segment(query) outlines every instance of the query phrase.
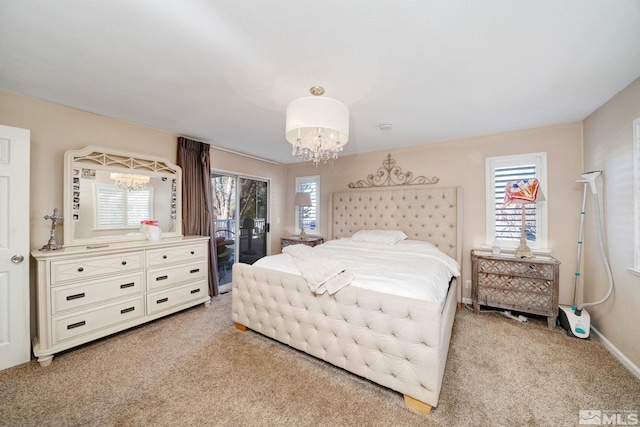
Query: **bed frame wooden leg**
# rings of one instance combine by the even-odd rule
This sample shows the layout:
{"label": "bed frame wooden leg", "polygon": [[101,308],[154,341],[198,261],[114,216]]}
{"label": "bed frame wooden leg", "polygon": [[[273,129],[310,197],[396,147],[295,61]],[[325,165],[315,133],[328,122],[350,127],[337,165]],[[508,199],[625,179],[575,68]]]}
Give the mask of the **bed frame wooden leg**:
{"label": "bed frame wooden leg", "polygon": [[235,323],[235,325],[236,329],[237,329],[244,332],[247,330],[247,327],[241,324],[237,323]]}
{"label": "bed frame wooden leg", "polygon": [[429,415],[433,407],[430,405],[415,399],[409,396],[405,395],[404,396],[405,404],[410,408],[411,408],[427,415]]}

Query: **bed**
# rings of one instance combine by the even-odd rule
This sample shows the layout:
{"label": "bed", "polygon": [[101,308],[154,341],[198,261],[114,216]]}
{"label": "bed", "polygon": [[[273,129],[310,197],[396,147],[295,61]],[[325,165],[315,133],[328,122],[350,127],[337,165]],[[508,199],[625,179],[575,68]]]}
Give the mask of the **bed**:
{"label": "bed", "polygon": [[[437,404],[444,373],[452,327],[460,291],[460,277],[452,277],[441,301],[431,301],[349,285],[332,294],[328,292],[317,294],[310,289],[307,280],[299,274],[252,265],[238,263],[233,266],[232,293],[232,317],[239,330],[251,329],[378,384],[403,394],[407,406],[428,414]],[[342,192],[330,195],[330,232],[328,240],[349,238],[361,230],[399,230],[405,233],[409,240],[430,242],[460,265],[462,253],[461,200],[461,187],[445,187]]]}

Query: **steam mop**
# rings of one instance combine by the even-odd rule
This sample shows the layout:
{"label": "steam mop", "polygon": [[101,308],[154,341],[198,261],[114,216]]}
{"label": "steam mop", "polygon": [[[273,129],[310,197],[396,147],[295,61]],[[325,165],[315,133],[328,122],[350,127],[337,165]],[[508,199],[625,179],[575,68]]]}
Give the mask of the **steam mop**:
{"label": "steam mop", "polygon": [[[566,330],[568,336],[585,339],[589,338],[590,330],[590,316],[584,307],[597,305],[602,303],[610,297],[613,289],[613,279],[608,259],[605,250],[602,226],[602,220],[600,214],[600,205],[596,183],[596,178],[602,174],[602,171],[593,171],[582,174],[583,179],[575,182],[584,183],[583,197],[578,245],[577,266],[575,276],[574,300],[572,306],[559,305],[559,315],[558,319],[560,326]],[[596,222],[597,222],[600,250],[608,277],[609,287],[605,296],[601,299],[595,302],[577,305],[577,297],[579,288],[580,276],[580,265],[582,249],[585,208],[587,193],[587,186],[589,186],[594,197],[595,201]]]}

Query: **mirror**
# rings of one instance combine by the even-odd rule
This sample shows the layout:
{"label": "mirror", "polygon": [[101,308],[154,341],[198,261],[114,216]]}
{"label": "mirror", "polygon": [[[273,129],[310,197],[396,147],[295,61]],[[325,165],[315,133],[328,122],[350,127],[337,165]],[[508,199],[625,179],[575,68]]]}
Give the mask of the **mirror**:
{"label": "mirror", "polygon": [[161,237],[182,237],[181,198],[181,182],[182,172],[180,167],[162,158],[142,154],[113,150],[105,147],[89,146],[81,150],[70,150],[65,153],[64,182],[64,246],[98,245],[114,242],[146,240],[147,236],[140,223],[144,221],[157,221],[161,232]]}

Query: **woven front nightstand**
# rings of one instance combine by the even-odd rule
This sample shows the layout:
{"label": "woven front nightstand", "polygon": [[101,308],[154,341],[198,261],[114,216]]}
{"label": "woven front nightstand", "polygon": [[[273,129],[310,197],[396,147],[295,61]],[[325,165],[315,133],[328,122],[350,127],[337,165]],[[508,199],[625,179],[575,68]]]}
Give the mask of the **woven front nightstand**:
{"label": "woven front nightstand", "polygon": [[490,252],[479,250],[471,250],[472,266],[472,294],[474,309],[477,314],[481,305],[546,316],[549,328],[554,329],[558,310],[559,288],[559,261],[549,256],[538,256],[534,258],[520,259],[511,254],[495,255]]}
{"label": "woven front nightstand", "polygon": [[281,238],[281,249],[289,245],[302,244],[312,247],[323,243],[323,238],[319,236],[309,236],[303,239],[297,236],[292,236],[288,237]]}

